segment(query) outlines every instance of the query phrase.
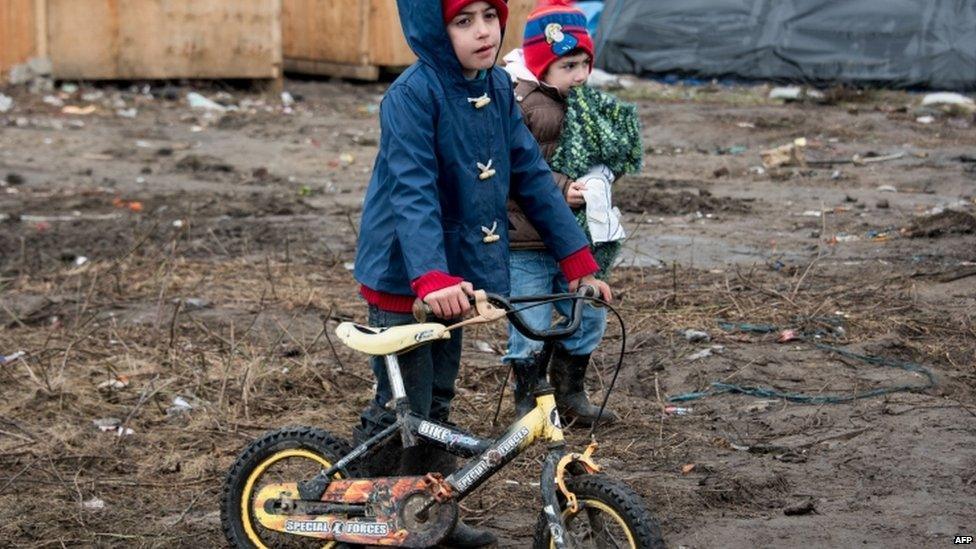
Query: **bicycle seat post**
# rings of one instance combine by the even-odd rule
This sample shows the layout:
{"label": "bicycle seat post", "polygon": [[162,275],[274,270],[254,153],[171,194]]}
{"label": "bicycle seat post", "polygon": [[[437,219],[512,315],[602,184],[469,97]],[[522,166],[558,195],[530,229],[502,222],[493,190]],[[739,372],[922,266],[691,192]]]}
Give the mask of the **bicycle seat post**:
{"label": "bicycle seat post", "polygon": [[401,373],[397,356],[394,352],[384,356],[389,381],[393,392],[395,409],[400,428],[403,447],[410,447],[416,445],[416,439],[409,427],[409,423],[405,419],[410,410]]}

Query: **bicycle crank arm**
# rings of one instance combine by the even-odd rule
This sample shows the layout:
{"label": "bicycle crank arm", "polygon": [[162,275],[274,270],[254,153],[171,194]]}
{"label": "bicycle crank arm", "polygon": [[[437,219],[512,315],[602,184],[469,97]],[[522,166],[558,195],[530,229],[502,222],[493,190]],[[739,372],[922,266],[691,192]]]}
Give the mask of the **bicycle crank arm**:
{"label": "bicycle crank arm", "polygon": [[457,502],[450,497],[450,487],[437,474],[421,477],[397,477],[366,479],[345,479],[333,481],[320,501],[300,500],[297,483],[270,484],[262,487],[254,499],[251,510],[258,523],[265,528],[291,535],[355,544],[406,547],[428,547],[437,544],[453,529],[458,517]]}

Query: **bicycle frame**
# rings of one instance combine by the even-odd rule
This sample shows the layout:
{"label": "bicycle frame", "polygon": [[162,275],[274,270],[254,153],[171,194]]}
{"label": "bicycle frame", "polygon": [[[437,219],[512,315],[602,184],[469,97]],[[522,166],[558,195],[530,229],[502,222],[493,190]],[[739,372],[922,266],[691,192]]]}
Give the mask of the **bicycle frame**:
{"label": "bicycle frame", "polygon": [[[541,493],[554,545],[560,549],[566,546],[563,536],[565,529],[559,510],[558,492],[562,489],[574,507],[575,500],[562,483],[563,470],[569,462],[579,460],[591,473],[599,469],[588,459],[592,448],[582,455],[566,453],[564,436],[551,385],[542,372],[535,392],[536,406],[516,421],[498,438],[482,438],[455,427],[422,417],[410,410],[396,353],[387,354],[384,359],[393,394],[397,420],[311,479],[298,482],[298,489],[302,500],[320,500],[327,489],[333,476],[343,472],[348,465],[399,431],[404,447],[411,447],[423,441],[459,457],[472,458],[444,479],[450,489],[448,497],[456,501],[462,500],[536,441],[547,441],[549,450],[544,462],[540,480]],[[516,314],[510,318],[518,329],[534,339],[550,341],[564,337],[577,329],[580,319],[578,302],[567,325],[539,333],[526,326]],[[502,298],[482,294],[477,302],[479,317],[455,324],[450,329],[471,323],[492,321],[500,317],[484,307],[489,299],[508,304]],[[431,508],[437,501],[432,496],[418,512],[418,516]],[[514,298],[511,303],[532,301],[538,297]]]}
{"label": "bicycle frame", "polygon": [[452,499],[462,500],[536,441],[541,440],[548,442],[550,451],[545,460],[541,478],[541,490],[556,547],[564,547],[562,536],[563,527],[561,517],[553,511],[559,509],[557,494],[557,467],[566,455],[563,432],[551,386],[546,383],[536,391],[536,407],[517,420],[498,438],[482,438],[455,427],[422,417],[410,411],[396,355],[386,355],[385,359],[388,375],[393,389],[397,420],[382,431],[358,446],[351,452],[312,479],[297,483],[303,500],[315,500],[321,498],[334,474],[341,472],[347,465],[399,431],[406,447],[412,446],[423,441],[459,457],[472,458],[444,480],[452,487]]}

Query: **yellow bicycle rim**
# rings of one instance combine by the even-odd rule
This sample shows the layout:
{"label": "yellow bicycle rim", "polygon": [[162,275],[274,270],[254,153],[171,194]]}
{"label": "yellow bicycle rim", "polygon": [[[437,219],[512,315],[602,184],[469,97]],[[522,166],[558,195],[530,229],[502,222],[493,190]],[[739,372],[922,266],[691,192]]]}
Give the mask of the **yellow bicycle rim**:
{"label": "yellow bicycle rim", "polygon": [[[251,493],[258,478],[263,474],[266,469],[275,463],[284,459],[296,457],[309,459],[318,463],[327,470],[332,465],[322,456],[307,450],[299,449],[289,449],[274,454],[259,464],[249,476],[242,493],[241,506],[241,516],[245,532],[250,540],[259,549],[269,549],[261,540],[255,531],[251,519],[250,507]],[[334,546],[336,542],[330,542],[322,547],[326,549]]]}
{"label": "yellow bicycle rim", "polygon": [[[623,518],[612,508],[600,501],[589,499],[580,499],[580,510],[577,514],[587,507],[596,508],[606,513],[618,523],[625,530],[628,540],[630,549],[637,549],[636,541],[633,536],[633,534]],[[563,521],[565,522],[570,515],[569,508],[563,511]],[[550,549],[555,549],[555,544],[554,540],[550,539]]]}

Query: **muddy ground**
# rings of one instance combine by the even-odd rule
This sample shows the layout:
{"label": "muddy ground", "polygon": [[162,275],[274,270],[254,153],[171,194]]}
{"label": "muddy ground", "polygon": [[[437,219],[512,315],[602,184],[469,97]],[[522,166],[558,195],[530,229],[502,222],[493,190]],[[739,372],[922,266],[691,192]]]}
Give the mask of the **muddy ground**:
{"label": "muddy ground", "polygon": [[[598,460],[644,496],[674,547],[837,546],[939,547],[976,530],[976,269],[974,129],[971,114],[918,111],[921,96],[891,92],[833,93],[828,104],[767,101],[765,88],[681,87],[642,82],[619,92],[640,104],[648,153],[644,173],[619,181],[616,194],[630,237],[612,281],[627,330],[624,366],[609,403],[624,419],[598,433]],[[223,545],[217,501],[224,472],[244,445],[266,430],[290,424],[318,425],[346,436],[372,391],[367,362],[329,337],[338,320],[365,318],[351,274],[360,205],[378,140],[377,104],[385,85],[289,80],[285,87],[299,100],[292,107],[247,88],[209,85],[195,89],[236,109],[222,114],[190,109],[183,98],[193,87],[84,86],[50,100],[22,89],[4,89],[15,105],[0,118],[0,355],[27,354],[0,367],[0,546],[210,547]],[[498,531],[505,547],[526,547],[537,513],[535,449],[463,503],[468,518]],[[502,326],[469,330],[454,420],[485,435],[505,371],[497,365],[504,342]],[[922,388],[838,403],[807,402],[725,393],[681,403],[690,413],[663,412],[670,397],[709,389],[715,381],[817,397],[845,397],[890,387]],[[761,170],[759,151],[805,137],[807,165]],[[608,386],[622,338],[612,326],[588,383],[596,396]],[[877,364],[838,354],[819,344],[886,359]],[[93,422],[115,417],[126,435],[100,431]],[[688,342],[681,332],[703,330],[711,341]],[[570,428],[570,442],[585,445],[587,431]],[[782,329],[793,329],[800,338],[778,344]],[[63,108],[91,106],[95,112],[68,115]],[[863,163],[849,160],[901,154],[899,158]],[[499,422],[512,419],[507,399]],[[909,362],[927,369],[892,367]]]}

